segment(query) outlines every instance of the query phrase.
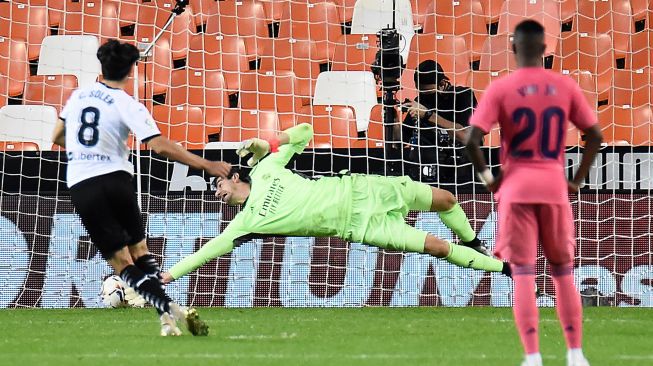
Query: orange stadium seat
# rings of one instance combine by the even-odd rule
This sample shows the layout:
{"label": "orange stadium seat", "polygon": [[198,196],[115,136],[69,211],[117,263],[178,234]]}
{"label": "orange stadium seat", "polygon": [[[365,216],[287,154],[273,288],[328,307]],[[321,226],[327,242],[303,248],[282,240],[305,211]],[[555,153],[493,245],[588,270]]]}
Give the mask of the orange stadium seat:
{"label": "orange stadium seat", "polygon": [[595,78],[590,72],[586,71],[573,71],[568,75],[578,83],[582,90],[588,102],[592,108],[596,109],[598,105],[598,98],[597,87],[596,83]]}
{"label": "orange stadium seat", "polygon": [[214,127],[218,133],[222,124],[224,108],[228,107],[228,98],[222,73],[218,71],[181,69],[172,72],[170,89],[166,95],[166,103],[172,106],[185,105],[199,107],[203,110],[205,125]]}
{"label": "orange stadium seat", "polygon": [[221,71],[225,79],[227,89],[230,94],[237,92],[240,88],[240,73],[249,70],[244,41],[236,36],[196,35],[191,37],[187,64],[190,69],[207,70],[214,70]]}
{"label": "orange stadium seat", "polygon": [[648,11],[649,0],[630,0],[630,3],[634,20],[643,19],[643,18],[647,18],[648,14],[647,15]]}
{"label": "orange stadium seat", "polygon": [[288,38],[303,40],[311,40],[317,43],[317,47],[321,49],[324,48],[327,53],[331,54],[334,45],[341,36],[341,28],[339,23],[338,12],[336,5],[330,2],[299,2],[291,1],[286,7],[280,22],[279,38],[283,39]]}
{"label": "orange stadium seat", "polygon": [[242,110],[226,110],[221,135],[221,141],[226,142],[239,142],[251,138],[262,138],[267,139],[275,137],[279,130],[279,118],[276,112],[272,111]]}
{"label": "orange stadium seat", "polygon": [[323,48],[321,49],[313,42],[309,40],[300,40],[278,39],[269,44],[269,47],[265,50],[261,60],[261,71],[278,71],[282,70],[293,71],[297,77],[298,87],[297,94],[306,99],[310,100],[313,94],[317,78],[320,72],[320,65],[324,65],[328,63],[328,56]]}
{"label": "orange stadium seat", "polygon": [[7,95],[11,97],[16,97],[23,94],[24,84],[29,74],[29,67],[27,55],[27,45],[24,41],[16,39],[0,38],[0,74],[6,75],[8,79]]}
{"label": "orange stadium seat", "polygon": [[486,20],[488,24],[497,22],[500,16],[504,0],[480,0],[480,4],[482,5],[483,12],[485,16]]}
{"label": "orange stadium seat", "polygon": [[[653,145],[653,119],[650,105],[643,106],[633,109],[631,115],[631,124],[630,128],[623,132],[627,132],[632,131],[632,136],[629,142],[633,145],[637,146],[646,145]],[[623,131],[616,131],[617,136]]]}
{"label": "orange stadium seat", "polygon": [[370,121],[366,133],[366,143],[368,147],[373,148],[380,148],[384,147],[385,141],[385,127],[383,121],[383,105],[377,105],[372,108],[370,117]]}
{"label": "orange stadium seat", "polygon": [[470,74],[469,81],[468,83],[471,87],[478,101],[480,101],[485,90],[490,83],[495,80],[507,74],[507,71],[472,71]]}
{"label": "orange stadium seat", "polygon": [[263,4],[266,16],[267,23],[271,23],[280,20],[286,7],[289,2],[288,0],[259,0]]}
{"label": "orange stadium seat", "polygon": [[517,24],[526,19],[531,19],[539,22],[544,26],[546,34],[545,39],[547,45],[546,54],[551,54],[555,52],[560,34],[561,25],[558,4],[555,0],[541,0],[534,3],[521,0],[507,0],[502,5],[501,12],[498,23],[498,34],[512,34]]}
{"label": "orange stadium seat", "polygon": [[357,0],[334,0],[334,2],[338,8],[339,14],[340,24],[351,22],[353,15],[353,11],[356,1]]}
{"label": "orange stadium seat", "polygon": [[72,93],[77,87],[77,78],[72,75],[54,75],[40,76],[30,76],[26,83],[23,100],[24,104],[43,105],[54,106],[59,113]]}
{"label": "orange stadium seat", "polygon": [[[562,39],[561,44],[554,58],[553,69],[565,73],[569,73],[575,70],[586,70],[591,72],[596,77],[597,85],[597,90],[599,94],[607,93],[611,83],[614,60],[610,37],[605,34],[594,34],[575,33]],[[599,100],[606,99],[601,97]]]}
{"label": "orange stadium seat", "polygon": [[33,142],[24,142],[4,141],[0,141],[0,151],[39,151],[39,145]]}
{"label": "orange stadium seat", "polygon": [[478,0],[462,1],[439,1],[435,0],[432,6],[434,10],[433,15],[429,15],[425,21],[424,30],[424,34],[453,34],[465,37],[466,45],[472,52],[472,60],[478,60],[485,40],[488,36],[482,4]]}
{"label": "orange stadium seat", "polygon": [[0,18],[0,37],[25,40],[28,46],[28,60],[34,60],[38,59],[40,47],[43,40],[49,33],[47,16],[48,12],[46,7],[42,6],[34,6],[11,2],[2,2],[0,5],[0,11],[3,15]]}
{"label": "orange stadium seat", "polygon": [[432,0],[411,0],[411,3],[413,15],[413,21],[415,29],[421,33],[424,31],[424,25],[428,16],[433,13],[434,9],[432,5]]}
{"label": "orange stadium seat", "polygon": [[268,28],[264,8],[261,2],[255,1],[219,1],[217,8],[217,13],[208,16],[205,34],[211,35],[220,34],[226,36],[238,36],[244,40],[249,60],[255,60],[265,47],[265,43],[269,40],[268,35]]}
{"label": "orange stadium seat", "polygon": [[653,141],[651,133],[653,132],[653,125],[651,115],[651,109],[649,105],[634,108],[619,106],[611,106],[603,108],[599,110],[599,123],[603,133],[605,142],[614,145],[619,145],[625,143],[633,145],[651,145]]}
{"label": "orange stadium seat", "polygon": [[614,76],[611,90],[612,92],[610,103],[616,106],[625,106],[638,107],[650,103],[650,68],[635,70],[614,70]]}
{"label": "orange stadium seat", "polygon": [[[139,98],[142,99],[145,97],[151,99],[153,95],[160,95],[166,93],[170,84],[172,68],[172,60],[169,42],[167,39],[163,38],[157,42],[153,48],[151,57],[148,57],[147,61],[138,61],[139,82],[140,86],[139,91]],[[125,90],[128,94],[133,95],[133,82],[128,82]],[[147,80],[147,89],[145,89],[145,80]],[[145,91],[147,91],[147,95],[144,95]]]}
{"label": "orange stadium seat", "polygon": [[370,67],[375,59],[377,48],[377,35],[357,35],[347,35],[340,38],[336,45],[332,59],[332,71],[370,71]]}
{"label": "orange stadium seat", "polygon": [[217,12],[217,5],[216,1],[212,0],[190,0],[189,5],[192,10],[194,21],[194,25],[198,26],[206,23],[209,15]]}
{"label": "orange stadium seat", "polygon": [[48,22],[51,27],[59,27],[62,21],[62,18],[65,11],[65,4],[66,0],[43,0],[35,3],[30,2],[30,5],[46,6],[48,10]]}
{"label": "orange stadium seat", "polygon": [[483,47],[480,61],[479,70],[496,71],[513,71],[517,68],[514,55],[511,50],[512,40],[512,36],[503,33],[502,35],[490,36],[486,41]]}
{"label": "orange stadium seat", "polygon": [[578,7],[578,13],[573,28],[579,32],[594,33],[606,33],[612,38],[612,45],[615,51],[619,55],[625,55],[629,50],[631,33],[634,33],[634,23],[632,19],[632,10],[630,6],[629,0],[593,1],[584,0],[579,2]]}
{"label": "orange stadium seat", "polygon": [[104,43],[108,39],[120,37],[120,29],[118,19],[118,8],[115,3],[108,1],[88,1],[73,2],[67,1],[65,4],[65,14],[61,26],[62,34],[67,35],[100,35],[100,43]]}
{"label": "orange stadium seat", "polygon": [[173,60],[186,59],[188,52],[190,39],[195,32],[196,28],[192,14],[190,11],[186,11],[175,18],[171,27],[171,51]]}
{"label": "orange stadium seat", "polygon": [[8,94],[7,90],[8,86],[8,79],[6,75],[0,74],[0,107],[7,105],[8,99]]}
{"label": "orange stadium seat", "polygon": [[653,61],[653,47],[651,47],[653,40],[653,31],[647,29],[643,31],[633,34],[631,40],[631,53],[627,55],[626,68],[639,69],[650,66]]}
{"label": "orange stadium seat", "polygon": [[118,12],[119,26],[122,27],[135,24],[137,21],[138,14],[138,10],[140,2],[139,0],[117,0],[118,8]]}
{"label": "orange stadium seat", "polygon": [[188,149],[203,149],[208,140],[208,135],[218,131],[213,131],[205,126],[203,118],[202,111],[199,107],[183,106],[175,106],[157,105],[153,107],[152,115],[160,130],[162,135],[174,141],[179,142]]}
{"label": "orange stadium seat", "polygon": [[280,114],[291,114],[297,112],[301,107],[302,103],[301,98],[297,95],[298,85],[295,75],[292,71],[276,71],[263,73],[253,72],[241,74],[240,107],[244,109],[269,110],[276,111]]}
{"label": "orange stadium seat", "polygon": [[570,21],[573,22],[577,12],[577,4],[578,6],[577,0],[555,0],[556,3],[559,9],[560,18],[561,22],[566,23]]}
{"label": "orange stadium seat", "polygon": [[357,135],[355,118],[353,110],[349,107],[337,106],[330,107],[326,106],[304,106],[295,116],[295,124],[308,123],[312,125],[314,130],[314,135],[310,147],[319,148],[344,148],[365,147],[364,140],[359,140]]}

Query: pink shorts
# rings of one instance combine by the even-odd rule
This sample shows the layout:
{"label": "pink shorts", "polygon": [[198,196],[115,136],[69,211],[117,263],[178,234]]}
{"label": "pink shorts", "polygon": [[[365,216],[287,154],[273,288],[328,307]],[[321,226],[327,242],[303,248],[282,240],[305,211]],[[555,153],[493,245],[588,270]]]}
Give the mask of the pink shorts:
{"label": "pink shorts", "polygon": [[546,258],[553,264],[565,264],[574,261],[575,243],[575,234],[572,210],[570,204],[537,204],[504,202],[499,201],[499,224],[495,255],[500,258],[519,265],[535,264],[537,256],[537,249],[538,239],[541,244]]}

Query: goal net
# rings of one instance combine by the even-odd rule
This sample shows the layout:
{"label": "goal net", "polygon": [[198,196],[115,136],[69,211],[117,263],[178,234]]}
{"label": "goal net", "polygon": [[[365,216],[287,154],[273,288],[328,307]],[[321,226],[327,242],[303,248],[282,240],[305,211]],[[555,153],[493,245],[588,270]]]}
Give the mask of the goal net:
{"label": "goal net", "polygon": [[[311,123],[316,134],[305,152],[289,165],[294,170],[313,177],[349,172],[406,176],[454,192],[481,240],[493,249],[498,225],[495,200],[476,179],[461,144],[468,118],[490,82],[516,69],[511,49],[511,32],[519,21],[531,17],[546,26],[545,66],[577,80],[597,114],[606,141],[581,192],[571,197],[576,227],[576,280],[588,302],[617,306],[653,306],[652,202],[653,172],[652,159],[650,10],[646,1],[460,0],[352,0],[232,1],[194,0],[164,29],[175,5],[174,1],[40,0],[0,2],[0,307],[99,307],[102,279],[112,272],[93,244],[71,204],[65,183],[66,151],[52,146],[50,136],[57,116],[73,89],[101,80],[101,68],[94,55],[99,44],[114,37],[143,48],[157,40],[129,80],[126,91],[147,106],[163,134],[209,160],[225,160],[244,168],[233,150],[239,140],[268,136],[299,123]],[[184,305],[241,307],[258,306],[511,306],[512,281],[501,275],[459,268],[427,255],[398,253],[332,238],[272,237],[250,241],[167,287],[171,295]],[[168,161],[130,138],[138,194],[144,216],[149,247],[166,269],[222,232],[239,210],[214,198],[208,175]],[[447,240],[458,241],[435,213],[411,212],[406,222]],[[542,291],[539,306],[552,306],[556,300],[548,265],[540,251],[537,263],[537,284]],[[584,143],[578,131],[572,128],[566,133],[565,149],[568,177],[578,168]],[[494,130],[484,139],[484,153],[493,168],[498,168],[499,130]],[[437,124],[411,119],[406,107],[416,100],[435,113]],[[399,45],[392,43],[393,31],[386,30],[381,43],[376,33],[394,24]]]}

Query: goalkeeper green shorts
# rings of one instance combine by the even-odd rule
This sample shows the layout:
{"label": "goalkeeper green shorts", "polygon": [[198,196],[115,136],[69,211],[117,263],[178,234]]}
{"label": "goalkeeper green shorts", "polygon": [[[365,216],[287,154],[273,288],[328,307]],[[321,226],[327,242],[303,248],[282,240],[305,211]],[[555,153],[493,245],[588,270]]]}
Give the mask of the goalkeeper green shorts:
{"label": "goalkeeper green shorts", "polygon": [[352,179],[352,211],[350,233],[350,241],[363,243],[391,250],[415,252],[423,252],[427,233],[417,229],[405,222],[405,218],[410,210],[429,211],[432,203],[432,188],[425,184],[412,181],[409,177],[391,177],[353,174]]}

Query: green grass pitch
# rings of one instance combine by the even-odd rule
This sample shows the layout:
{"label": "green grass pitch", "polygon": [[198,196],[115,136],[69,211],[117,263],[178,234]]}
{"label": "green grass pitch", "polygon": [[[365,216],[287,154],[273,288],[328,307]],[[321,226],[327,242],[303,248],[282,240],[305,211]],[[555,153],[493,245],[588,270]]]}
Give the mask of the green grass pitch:
{"label": "green grass pitch", "polygon": [[[383,308],[296,309],[270,308],[241,309],[204,308],[199,311],[212,329],[209,337],[184,336],[176,338],[162,338],[158,336],[159,324],[152,309],[67,309],[63,310],[19,309],[0,310],[0,365],[140,365],[236,365],[240,366],[257,365],[443,365],[450,366],[519,365],[522,353],[509,308]],[[653,365],[653,310],[629,308],[585,308],[585,352],[593,366],[610,365]],[[545,366],[565,366],[565,346],[553,309],[543,309],[541,313],[541,342]]]}

